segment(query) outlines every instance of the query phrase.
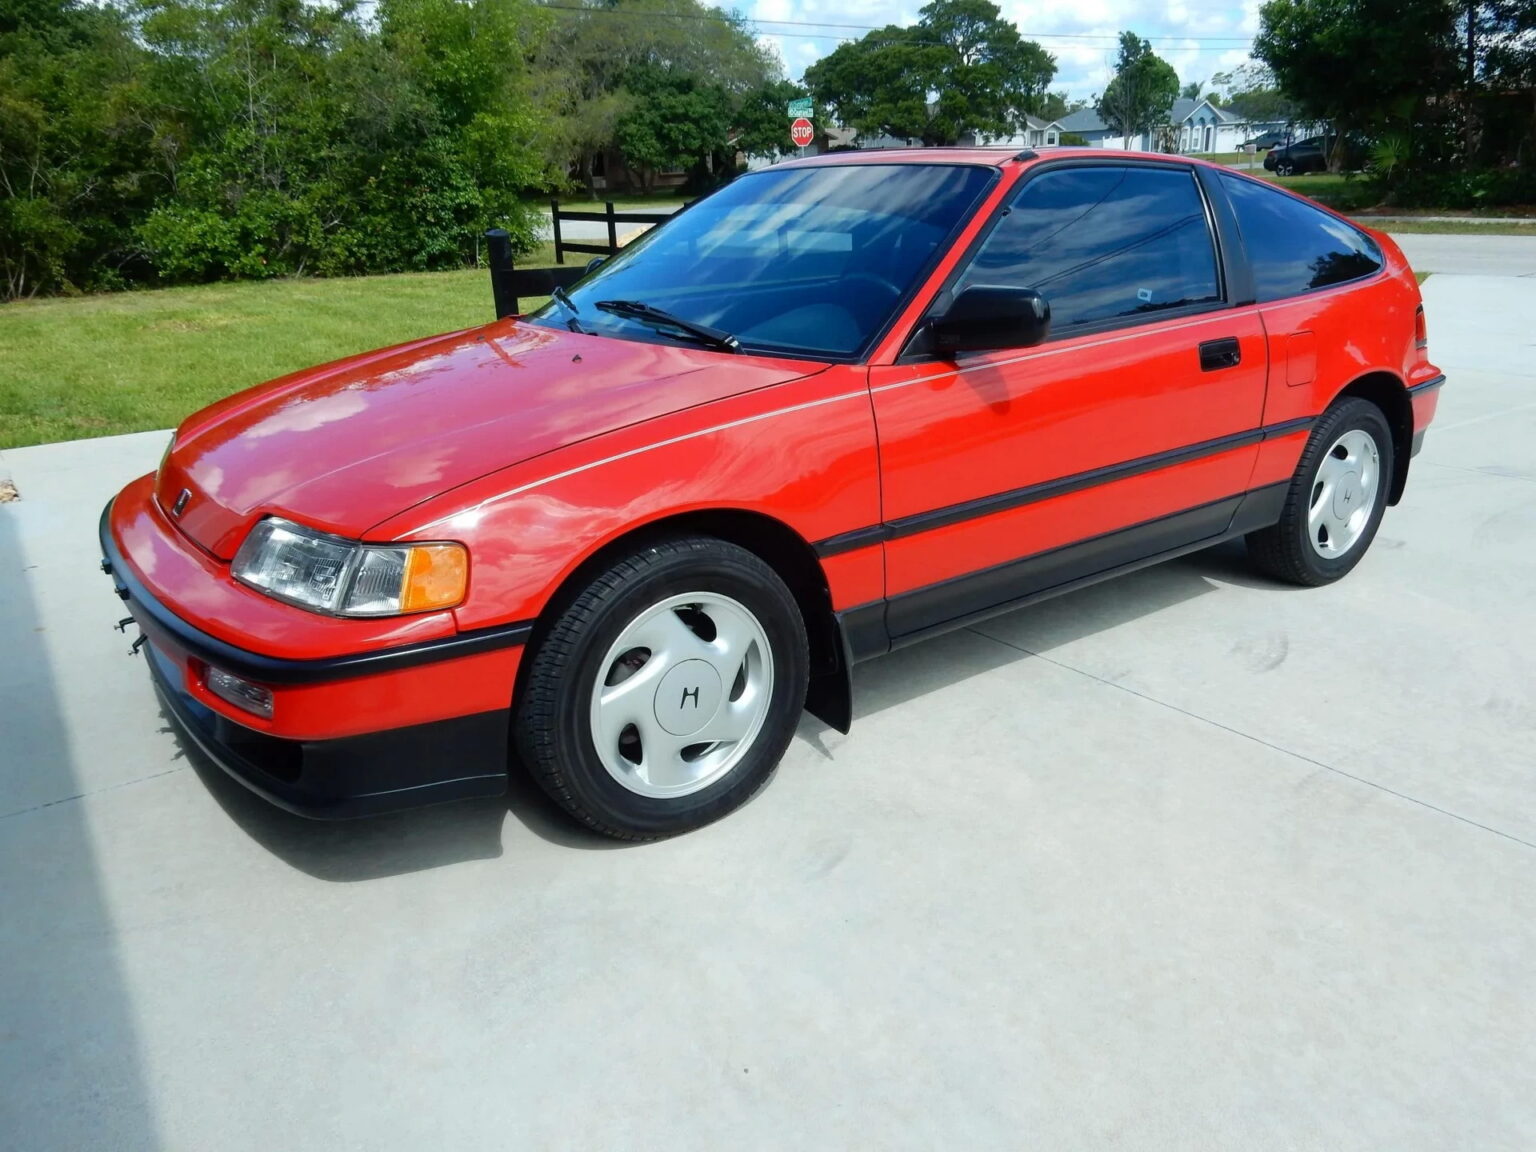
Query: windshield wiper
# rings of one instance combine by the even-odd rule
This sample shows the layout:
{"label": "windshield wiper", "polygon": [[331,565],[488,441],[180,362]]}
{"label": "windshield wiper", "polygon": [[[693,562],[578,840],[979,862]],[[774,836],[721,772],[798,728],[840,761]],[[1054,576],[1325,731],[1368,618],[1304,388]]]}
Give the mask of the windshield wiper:
{"label": "windshield wiper", "polygon": [[564,287],[556,286],[551,291],[552,298],[572,314],[566,325],[572,330],[581,334],[587,334],[586,330],[577,317],[580,311],[577,305],[572,301]]}
{"label": "windshield wiper", "polygon": [[684,319],[666,311],[640,301],[622,300],[606,300],[597,302],[595,307],[603,311],[656,326],[671,327],[714,347],[734,353],[740,351],[740,344],[736,337],[725,331]]}

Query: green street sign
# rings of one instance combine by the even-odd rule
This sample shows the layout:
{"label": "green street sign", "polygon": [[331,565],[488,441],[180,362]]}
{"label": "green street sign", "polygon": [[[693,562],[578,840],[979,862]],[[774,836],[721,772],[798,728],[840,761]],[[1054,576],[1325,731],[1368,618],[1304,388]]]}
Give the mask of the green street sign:
{"label": "green street sign", "polygon": [[810,118],[813,114],[813,102],[811,98],[800,98],[787,103],[787,114],[789,118]]}

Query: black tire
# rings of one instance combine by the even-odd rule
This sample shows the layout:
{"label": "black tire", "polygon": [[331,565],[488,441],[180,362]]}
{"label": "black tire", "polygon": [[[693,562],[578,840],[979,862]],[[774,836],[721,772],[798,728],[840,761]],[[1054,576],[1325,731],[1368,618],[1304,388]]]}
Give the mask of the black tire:
{"label": "black tire", "polygon": [[[1289,487],[1279,523],[1246,536],[1247,550],[1254,565],[1263,572],[1283,581],[1306,586],[1322,586],[1342,578],[1358,563],[1368,549],[1381,523],[1394,473],[1394,447],[1391,431],[1381,409],[1367,400],[1351,397],[1332,405],[1314,427]],[[1345,433],[1355,430],[1366,432],[1374,442],[1378,455],[1378,475],[1369,516],[1360,535],[1340,557],[1326,558],[1314,547],[1309,532],[1309,513],[1322,465],[1330,450]]]}
{"label": "black tire", "polygon": [[1276,167],[1277,176],[1288,177],[1294,174],[1295,169],[1293,164],[1289,162],[1281,162]]}
{"label": "black tire", "polygon": [[[778,574],[755,554],[718,539],[694,536],[659,541],[620,560],[603,572],[565,609],[533,651],[514,713],[514,743],[522,762],[551,797],[582,824],[605,835],[628,840],[649,840],[685,832],[716,820],[744,803],[767,783],[794,733],[805,698],[809,664],[805,626],[795,599]],[[591,718],[592,694],[608,651],[631,621],[668,598],[695,592],[726,596],[748,609],[762,628],[772,653],[772,687],[762,724],[740,761],[702,790],[683,796],[662,798],[637,794],[624,786],[605,768],[594,741]]]}

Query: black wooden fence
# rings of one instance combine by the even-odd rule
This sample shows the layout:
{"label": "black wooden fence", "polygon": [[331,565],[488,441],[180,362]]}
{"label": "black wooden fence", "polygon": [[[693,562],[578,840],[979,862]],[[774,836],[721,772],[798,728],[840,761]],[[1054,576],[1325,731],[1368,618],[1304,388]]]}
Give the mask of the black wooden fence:
{"label": "black wooden fence", "polygon": [[[558,200],[551,200],[551,213],[556,264],[563,264],[565,251],[609,255],[619,251],[617,225],[632,223],[657,225],[671,218],[672,213],[635,211],[631,212],[616,212],[614,202],[605,202],[605,210],[600,212],[561,210]],[[562,222],[605,222],[607,231],[607,244],[585,242],[563,241]]]}
{"label": "black wooden fence", "polygon": [[[491,229],[486,233],[488,256],[497,318],[516,314],[520,311],[519,296],[550,296],[556,287],[569,287],[583,277],[591,266],[524,269],[517,269],[514,265],[508,233],[503,229]],[[557,200],[551,200],[551,212],[556,263],[563,265],[566,252],[578,252],[606,256],[619,252],[617,225],[632,223],[655,225],[670,219],[672,213],[652,212],[617,212],[613,202],[606,202],[604,213],[562,210]],[[562,221],[604,222],[607,226],[607,243],[565,241],[562,237]]]}

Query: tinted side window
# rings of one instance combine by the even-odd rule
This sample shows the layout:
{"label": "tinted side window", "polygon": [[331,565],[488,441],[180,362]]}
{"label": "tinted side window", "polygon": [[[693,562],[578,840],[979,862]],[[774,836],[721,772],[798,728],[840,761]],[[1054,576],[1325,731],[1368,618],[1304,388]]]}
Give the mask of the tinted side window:
{"label": "tinted side window", "polygon": [[1044,173],[1028,181],[962,277],[959,287],[974,283],[1035,288],[1051,303],[1053,336],[1069,334],[1076,327],[1221,300],[1215,253],[1202,199],[1191,172],[1166,169],[1107,166],[1063,169]]}
{"label": "tinted side window", "polygon": [[1382,267],[1382,256],[1374,240],[1345,222],[1285,194],[1249,180],[1223,175],[1221,179],[1230,197],[1253,271],[1257,301],[1262,302],[1288,297],[1369,275]]}

